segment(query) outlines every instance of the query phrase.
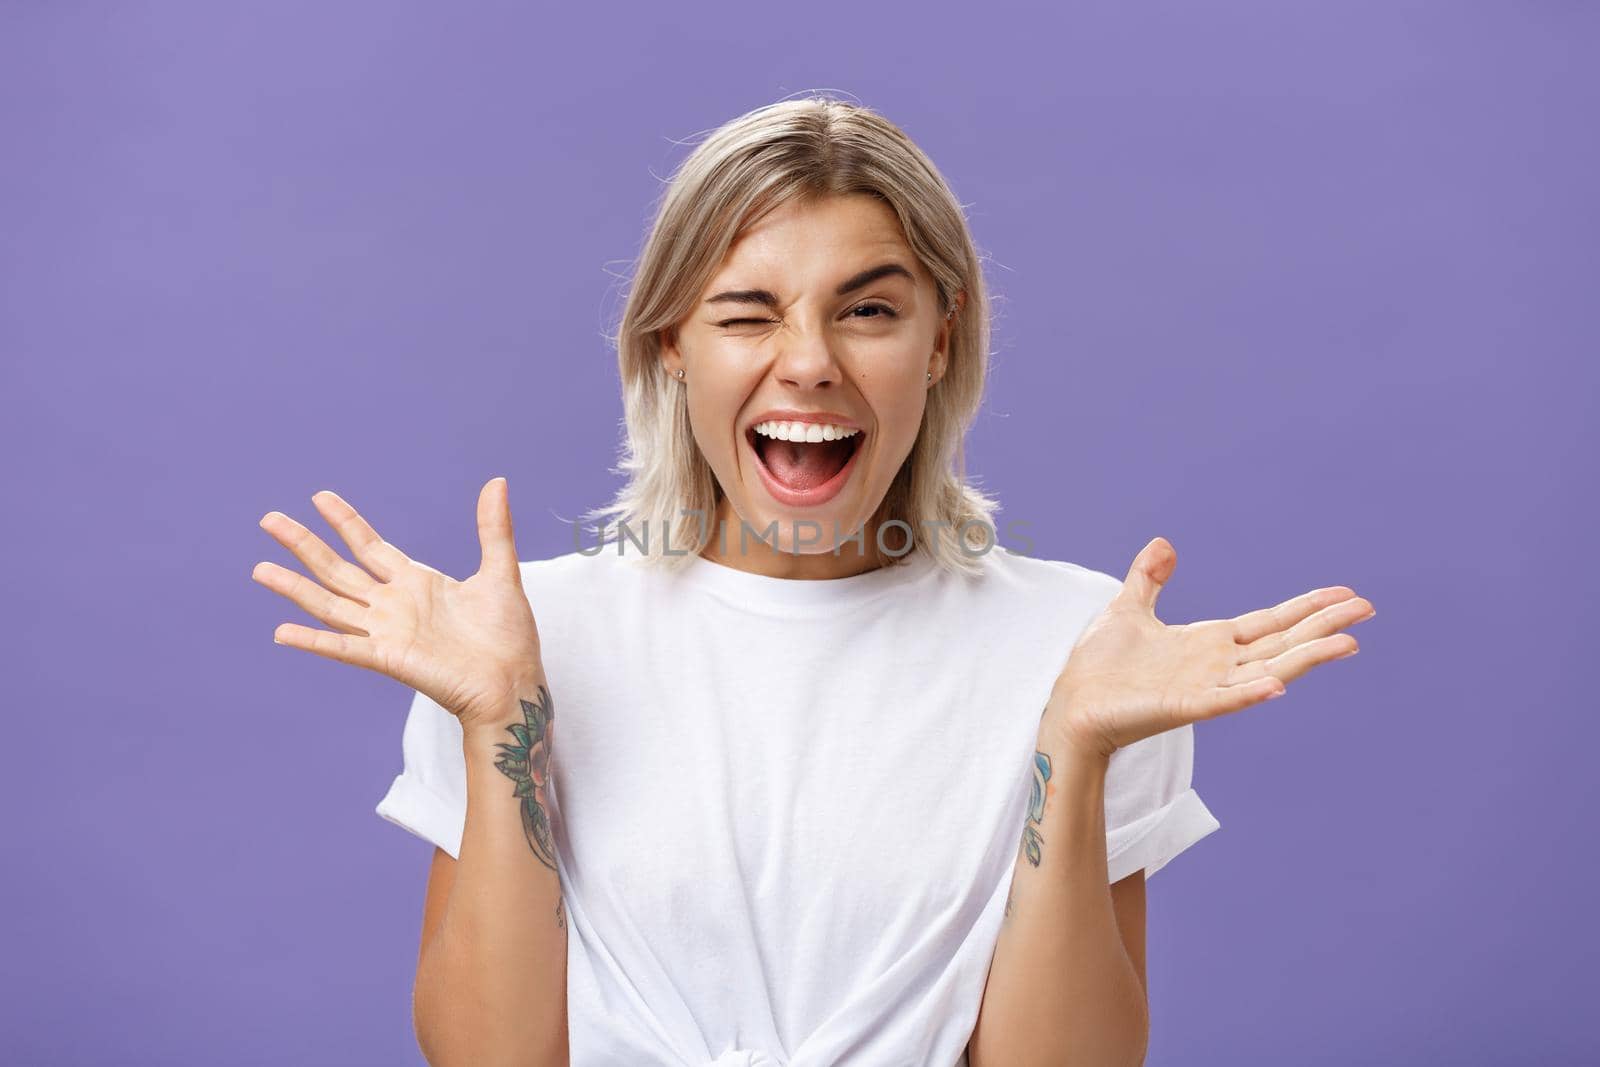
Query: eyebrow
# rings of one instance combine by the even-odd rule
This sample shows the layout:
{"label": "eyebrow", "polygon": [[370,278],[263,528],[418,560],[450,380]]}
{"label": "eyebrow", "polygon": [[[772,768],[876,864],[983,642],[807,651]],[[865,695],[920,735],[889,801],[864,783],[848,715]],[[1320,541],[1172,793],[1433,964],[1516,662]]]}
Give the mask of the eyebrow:
{"label": "eyebrow", "polygon": [[[907,268],[896,262],[890,262],[862,271],[848,279],[836,288],[835,295],[844,296],[881,278],[889,276],[901,276],[914,282],[915,278]],[[706,304],[727,303],[756,303],[775,309],[779,302],[778,297],[770,291],[762,289],[725,290],[707,299]]]}

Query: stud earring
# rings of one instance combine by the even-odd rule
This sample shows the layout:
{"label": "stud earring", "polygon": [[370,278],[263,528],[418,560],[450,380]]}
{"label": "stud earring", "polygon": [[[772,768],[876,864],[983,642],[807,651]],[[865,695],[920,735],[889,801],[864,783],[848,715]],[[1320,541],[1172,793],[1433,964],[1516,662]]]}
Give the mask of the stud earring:
{"label": "stud earring", "polygon": [[931,383],[933,378],[931,371],[927,372],[927,381]]}
{"label": "stud earring", "polygon": [[684,369],[680,368],[676,370],[676,376],[680,381],[684,379],[685,375]]}

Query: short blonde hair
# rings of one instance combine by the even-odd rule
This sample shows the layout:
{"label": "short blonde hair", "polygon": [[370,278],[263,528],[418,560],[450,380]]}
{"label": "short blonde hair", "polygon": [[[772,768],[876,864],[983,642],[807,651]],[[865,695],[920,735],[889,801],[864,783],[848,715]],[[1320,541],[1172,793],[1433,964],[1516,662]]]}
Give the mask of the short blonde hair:
{"label": "short blonde hair", "polygon": [[[743,229],[785,202],[859,193],[877,196],[896,213],[910,247],[937,283],[939,312],[946,313],[963,290],[966,302],[951,324],[946,372],[930,390],[918,437],[873,517],[884,523],[898,518],[913,530],[912,548],[955,572],[978,573],[981,555],[997,541],[993,518],[999,503],[967,484],[963,441],[981,403],[988,368],[989,310],[979,259],[959,203],[931,161],[896,125],[868,108],[822,95],[761,106],[717,128],[684,160],[665,188],[635,271],[614,342],[622,386],[626,431],[616,472],[628,479],[611,503],[584,514],[601,544],[617,541],[625,523],[652,563],[680,567],[717,536],[713,524],[722,491],[693,436],[684,389],[668,375],[660,358],[660,331],[670,331],[689,314]],[[886,551],[899,552],[904,538],[885,538]]]}

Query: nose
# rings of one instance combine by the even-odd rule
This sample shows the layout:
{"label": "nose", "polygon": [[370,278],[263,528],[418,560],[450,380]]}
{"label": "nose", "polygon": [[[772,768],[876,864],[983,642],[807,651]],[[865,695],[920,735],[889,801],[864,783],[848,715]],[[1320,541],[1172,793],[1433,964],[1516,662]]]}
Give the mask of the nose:
{"label": "nose", "polygon": [[803,390],[836,385],[841,377],[840,368],[830,348],[829,338],[824,331],[808,334],[787,333],[782,337],[774,365],[774,373],[784,384]]}

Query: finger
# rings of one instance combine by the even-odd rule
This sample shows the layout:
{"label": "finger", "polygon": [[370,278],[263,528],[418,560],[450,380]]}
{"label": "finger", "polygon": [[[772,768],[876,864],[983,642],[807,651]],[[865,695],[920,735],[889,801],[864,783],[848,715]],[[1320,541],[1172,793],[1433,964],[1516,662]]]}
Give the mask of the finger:
{"label": "finger", "polygon": [[282,623],[274,630],[274,642],[311,652],[324,658],[376,671],[382,674],[376,654],[376,645],[367,637],[329,632],[291,623]]}
{"label": "finger", "polygon": [[489,480],[480,492],[477,517],[482,557],[480,572],[520,579],[509,501],[508,482],[503,476]]}
{"label": "finger", "polygon": [[1265,677],[1273,677],[1286,684],[1318,665],[1360,651],[1355,638],[1347,634],[1336,634],[1299,644],[1273,657],[1240,664],[1229,673],[1227,681],[1233,684],[1248,684]]}
{"label": "finger", "polygon": [[252,578],[260,584],[288,598],[313,617],[346,633],[358,633],[363,636],[371,636],[361,623],[364,618],[365,606],[331,592],[297,573],[269,561],[262,561],[252,570]]}
{"label": "finger", "polygon": [[356,509],[334,492],[324,490],[313,495],[312,501],[327,522],[336,531],[358,561],[379,579],[386,582],[392,580],[410,560],[402,551],[381,537]]}
{"label": "finger", "polygon": [[1215,718],[1260,703],[1284,692],[1281,681],[1270,675],[1244,683],[1214,687],[1193,698],[1192,705],[1181,710],[1182,717],[1189,722]]}
{"label": "finger", "polygon": [[1349,587],[1337,586],[1316,589],[1270,607],[1242,614],[1229,620],[1233,625],[1235,642],[1247,644],[1275,632],[1286,630],[1307,616],[1329,605],[1338,603],[1356,595]]}
{"label": "finger", "polygon": [[369,602],[367,592],[377,583],[368,572],[341,557],[318,536],[294,519],[274,510],[262,518],[259,525],[294,554],[322,584],[340,594],[364,604]]}
{"label": "finger", "polygon": [[1176,554],[1172,545],[1164,537],[1155,537],[1136,556],[1131,565],[1128,574],[1118,595],[1142,606],[1153,613],[1158,596],[1175,568]]}
{"label": "finger", "polygon": [[1369,601],[1362,597],[1353,596],[1317,610],[1287,629],[1263,636],[1241,648],[1240,663],[1271,658],[1307,641],[1333,634],[1374,615],[1375,611]]}

